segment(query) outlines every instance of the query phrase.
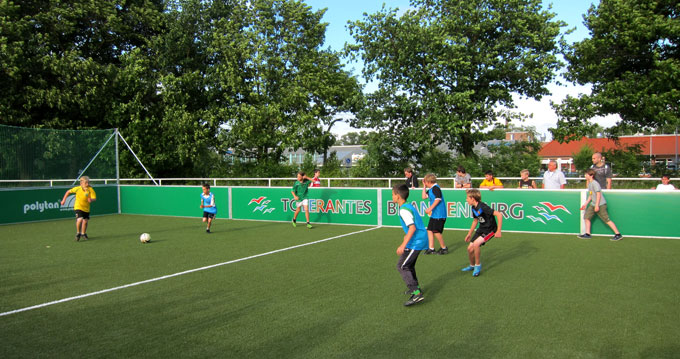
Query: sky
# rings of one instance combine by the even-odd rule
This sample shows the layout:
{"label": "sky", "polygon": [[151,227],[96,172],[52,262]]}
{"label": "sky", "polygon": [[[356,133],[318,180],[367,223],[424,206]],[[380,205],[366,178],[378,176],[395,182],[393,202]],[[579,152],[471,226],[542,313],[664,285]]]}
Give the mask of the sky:
{"label": "sky", "polygon": [[[328,24],[324,48],[329,47],[337,51],[341,50],[346,42],[354,42],[346,26],[348,21],[362,20],[364,12],[370,14],[379,11],[385,2],[387,8],[398,8],[403,11],[409,7],[409,0],[393,0],[389,1],[375,0],[305,0],[314,10],[327,9],[323,19]],[[576,96],[581,93],[589,93],[591,88],[571,84],[561,78],[562,86],[552,83],[547,86],[552,95],[545,96],[539,101],[515,97],[516,111],[529,115],[533,113],[533,117],[522,125],[535,126],[540,135],[545,135],[547,140],[552,139],[548,129],[557,126],[557,117],[550,105],[551,100],[559,104],[567,95]],[[590,36],[583,22],[583,16],[591,5],[598,5],[600,0],[582,0],[556,1],[543,0],[544,6],[552,5],[551,11],[556,14],[556,19],[564,21],[568,25],[562,30],[575,28],[574,32],[564,38],[570,43],[581,40]],[[353,131],[359,131],[344,123],[338,123],[332,130],[335,134],[340,135]],[[606,128],[615,124],[617,116],[611,116],[592,120]],[[361,65],[356,63],[346,64],[346,69],[361,78]],[[365,91],[370,92],[378,87],[373,84],[366,84]]]}

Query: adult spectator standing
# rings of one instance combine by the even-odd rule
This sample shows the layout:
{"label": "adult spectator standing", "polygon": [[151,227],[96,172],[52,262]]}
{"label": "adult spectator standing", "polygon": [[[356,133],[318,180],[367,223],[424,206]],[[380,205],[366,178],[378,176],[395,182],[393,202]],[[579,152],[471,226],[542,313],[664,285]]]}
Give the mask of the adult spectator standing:
{"label": "adult spectator standing", "polygon": [[418,180],[416,175],[411,167],[407,167],[404,169],[404,173],[406,178],[406,185],[410,188],[408,189],[413,189],[418,188]]}
{"label": "adult spectator standing", "polygon": [[471,176],[468,174],[463,166],[458,166],[455,179],[454,181],[455,185],[455,188],[471,188]]}
{"label": "adult spectator standing", "polygon": [[657,185],[655,189],[658,191],[672,191],[676,189],[674,185],[670,184],[670,176],[668,175],[663,175],[661,179],[662,184]]}
{"label": "adult spectator standing", "polygon": [[593,164],[590,168],[595,171],[594,180],[598,182],[602,189],[611,189],[612,185],[612,180],[613,174],[610,166],[606,164],[604,158],[600,152],[597,152],[592,155],[592,160]]}
{"label": "adult spectator standing", "polygon": [[566,180],[565,176],[562,171],[557,168],[557,163],[554,159],[548,162],[548,171],[544,172],[543,178],[542,189],[564,189],[566,184]]}

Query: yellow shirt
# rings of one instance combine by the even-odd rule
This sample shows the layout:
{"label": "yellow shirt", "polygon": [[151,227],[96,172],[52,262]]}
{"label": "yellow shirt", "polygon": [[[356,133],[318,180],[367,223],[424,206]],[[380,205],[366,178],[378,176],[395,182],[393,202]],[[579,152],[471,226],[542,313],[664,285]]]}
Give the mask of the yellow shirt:
{"label": "yellow shirt", "polygon": [[501,181],[497,178],[496,179],[494,176],[493,181],[489,181],[486,179],[484,179],[482,183],[481,182],[480,187],[502,186],[503,186]]}
{"label": "yellow shirt", "polygon": [[68,192],[75,194],[75,199],[74,210],[81,210],[85,212],[90,212],[90,202],[88,201],[88,197],[96,199],[96,194],[93,188],[88,185],[87,190],[83,190],[82,186],[78,186],[73,188]]}

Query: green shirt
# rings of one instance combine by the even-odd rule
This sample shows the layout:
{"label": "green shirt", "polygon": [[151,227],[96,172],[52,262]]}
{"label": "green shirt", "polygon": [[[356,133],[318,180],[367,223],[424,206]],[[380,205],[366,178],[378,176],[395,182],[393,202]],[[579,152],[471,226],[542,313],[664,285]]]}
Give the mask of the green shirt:
{"label": "green shirt", "polygon": [[311,183],[311,181],[307,180],[302,181],[304,182],[296,181],[294,184],[292,188],[293,192],[298,196],[300,200],[307,199],[308,197],[308,189]]}

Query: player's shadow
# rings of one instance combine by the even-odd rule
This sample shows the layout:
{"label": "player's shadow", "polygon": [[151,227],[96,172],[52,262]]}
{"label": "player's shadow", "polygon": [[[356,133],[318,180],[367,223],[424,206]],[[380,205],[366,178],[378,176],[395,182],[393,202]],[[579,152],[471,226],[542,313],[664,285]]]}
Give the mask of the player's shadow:
{"label": "player's shadow", "polygon": [[[503,263],[511,261],[517,258],[530,256],[539,251],[535,246],[531,245],[531,242],[525,240],[507,239],[510,241],[516,241],[517,243],[509,248],[503,249],[493,248],[486,251],[482,250],[483,266],[483,271],[492,271],[496,267],[503,264]],[[493,240],[504,240],[501,238],[497,238]]]}

